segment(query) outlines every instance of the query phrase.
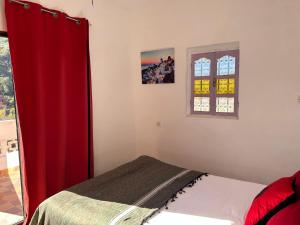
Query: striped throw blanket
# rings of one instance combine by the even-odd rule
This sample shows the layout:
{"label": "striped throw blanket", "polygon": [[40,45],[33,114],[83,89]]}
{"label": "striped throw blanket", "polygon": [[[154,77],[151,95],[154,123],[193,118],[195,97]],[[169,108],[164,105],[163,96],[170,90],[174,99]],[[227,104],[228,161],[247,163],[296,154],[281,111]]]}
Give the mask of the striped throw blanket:
{"label": "striped throw blanket", "polygon": [[176,197],[177,193],[181,193],[183,188],[192,185],[206,173],[198,172],[185,169],[164,163],[148,156],[142,156],[135,160],[97,177],[74,186],[51,197],[39,205],[31,221],[30,225],[140,225],[144,223],[153,215],[166,205],[169,201],[173,201]]}

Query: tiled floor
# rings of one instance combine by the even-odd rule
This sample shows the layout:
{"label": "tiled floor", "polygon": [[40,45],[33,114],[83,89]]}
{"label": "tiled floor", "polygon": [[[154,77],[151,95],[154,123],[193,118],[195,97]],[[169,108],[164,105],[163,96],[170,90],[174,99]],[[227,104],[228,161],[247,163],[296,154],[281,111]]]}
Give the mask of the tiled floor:
{"label": "tiled floor", "polygon": [[12,169],[7,173],[0,171],[0,224],[10,224],[7,222],[8,218],[15,220],[20,219],[23,214],[22,203],[21,186],[19,169],[17,168],[13,168],[15,169]]}

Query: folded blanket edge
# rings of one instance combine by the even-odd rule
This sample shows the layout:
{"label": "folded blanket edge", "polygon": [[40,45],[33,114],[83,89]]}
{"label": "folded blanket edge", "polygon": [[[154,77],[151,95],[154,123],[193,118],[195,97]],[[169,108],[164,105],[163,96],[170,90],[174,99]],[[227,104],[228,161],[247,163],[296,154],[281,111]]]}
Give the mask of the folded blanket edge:
{"label": "folded blanket edge", "polygon": [[[157,209],[156,209],[146,217],[144,219],[140,225],[143,225],[149,222],[149,220],[153,218],[155,215],[159,214],[162,210],[163,208],[168,209],[168,206],[170,202],[175,202],[177,198],[178,194],[180,194],[180,195],[185,193],[185,191],[184,189],[193,187],[200,179],[201,181],[203,176],[207,177],[208,175],[208,173],[201,173],[193,180],[189,182],[183,187],[178,190],[174,195],[165,202],[163,206]],[[190,172],[194,172],[196,171],[192,171]]]}

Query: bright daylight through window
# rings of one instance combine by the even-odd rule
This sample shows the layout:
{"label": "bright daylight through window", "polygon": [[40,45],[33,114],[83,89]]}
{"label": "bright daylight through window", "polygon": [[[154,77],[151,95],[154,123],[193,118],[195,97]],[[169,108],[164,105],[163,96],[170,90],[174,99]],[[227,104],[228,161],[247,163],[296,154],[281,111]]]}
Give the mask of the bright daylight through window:
{"label": "bright daylight through window", "polygon": [[16,115],[14,95],[14,90],[12,78],[12,71],[8,39],[5,33],[0,33],[0,225],[6,225],[15,224],[23,219],[22,193],[21,188],[21,184],[19,152],[17,134]]}

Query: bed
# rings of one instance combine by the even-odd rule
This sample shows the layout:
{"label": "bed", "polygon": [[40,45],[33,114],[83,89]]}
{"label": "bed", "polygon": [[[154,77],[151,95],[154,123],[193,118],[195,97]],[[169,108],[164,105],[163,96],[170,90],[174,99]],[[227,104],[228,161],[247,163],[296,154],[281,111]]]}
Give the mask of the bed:
{"label": "bed", "polygon": [[212,224],[219,225],[242,225],[247,211],[253,199],[265,186],[258,184],[210,175],[204,172],[194,171],[171,165],[147,156],[142,156],[135,160],[95,178],[74,186],[59,193],[44,201],[37,209],[29,225],[45,225],[49,224],[62,225],[139,225],[143,224],[156,225],[180,224],[195,225],[208,225]]}

